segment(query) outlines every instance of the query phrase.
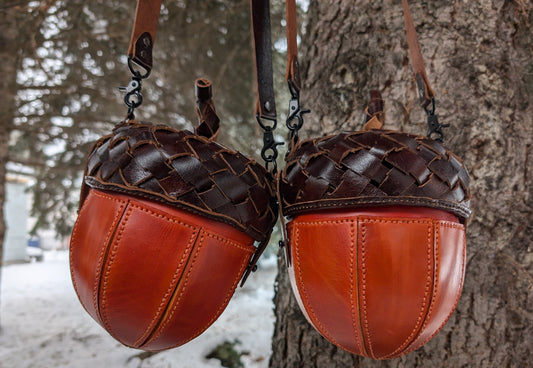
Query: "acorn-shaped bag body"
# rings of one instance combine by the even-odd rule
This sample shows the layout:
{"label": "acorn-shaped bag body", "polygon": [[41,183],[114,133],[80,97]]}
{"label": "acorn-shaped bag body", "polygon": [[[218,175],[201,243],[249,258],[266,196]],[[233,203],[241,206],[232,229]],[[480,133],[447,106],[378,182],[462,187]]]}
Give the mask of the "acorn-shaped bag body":
{"label": "acorn-shaped bag body", "polygon": [[[168,127],[135,121],[127,121],[117,126],[110,135],[100,139],[89,154],[82,192],[81,207],[71,238],[70,257],[72,279],[79,298],[88,313],[116,339],[127,346],[152,351],[163,350],[181,345],[196,337],[214,322],[225,308],[243,274],[250,271],[266,244],[277,215],[274,196],[266,170],[254,161],[213,141],[219,123],[209,96],[200,96],[199,113],[202,122],[195,133],[175,130]],[[201,79],[199,86],[201,95],[210,82]],[[262,242],[257,249],[254,245],[255,241]]]}
{"label": "acorn-shaped bag body", "polygon": [[416,349],[433,337],[443,326],[454,310],[459,299],[464,279],[465,257],[465,222],[469,215],[469,178],[463,163],[441,144],[428,138],[395,131],[371,130],[302,141],[293,148],[286,159],[286,167],[281,174],[279,186],[284,215],[289,217],[287,254],[291,284],[299,304],[308,321],[329,341],[352,353],[378,359],[394,358]]}

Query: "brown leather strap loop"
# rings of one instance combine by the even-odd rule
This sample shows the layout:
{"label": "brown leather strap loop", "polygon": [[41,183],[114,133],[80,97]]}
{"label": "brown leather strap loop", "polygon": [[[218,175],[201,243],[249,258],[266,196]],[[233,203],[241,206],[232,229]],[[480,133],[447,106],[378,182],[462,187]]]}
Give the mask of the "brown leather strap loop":
{"label": "brown leather strap loop", "polygon": [[153,64],[152,52],[156,34],[162,1],[163,0],[138,0],[132,34],[128,51],[128,55],[129,59],[146,70],[143,76],[150,74]]}
{"label": "brown leather strap loop", "polygon": [[[422,107],[427,107],[430,103],[435,94],[429,83],[421,51],[416,32],[407,0],[402,0],[402,4],[404,15],[407,37],[411,59],[418,88],[419,98],[419,102]],[[296,5],[295,0],[286,0],[286,21],[287,43],[287,65],[286,78],[288,82],[299,90],[301,88],[297,57],[297,24]]]}
{"label": "brown leather strap loop", "polygon": [[297,23],[296,4],[295,0],[286,0],[286,22],[287,44],[287,59],[286,80],[290,82],[297,92],[299,92],[301,87],[300,83],[300,79],[298,59],[297,36]]}
{"label": "brown leather strap loop", "polygon": [[274,96],[273,79],[272,53],[271,40],[270,12],[268,0],[251,0],[252,37],[254,46],[257,83],[258,91],[258,99],[256,105],[256,112],[260,118],[271,120],[276,120],[276,109]]}

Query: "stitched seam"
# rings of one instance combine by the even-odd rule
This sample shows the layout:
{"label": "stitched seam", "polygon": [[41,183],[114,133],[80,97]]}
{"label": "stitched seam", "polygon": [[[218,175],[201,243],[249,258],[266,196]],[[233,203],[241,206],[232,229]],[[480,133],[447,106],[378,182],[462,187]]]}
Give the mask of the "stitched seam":
{"label": "stitched seam", "polygon": [[[125,206],[124,201],[119,200],[104,194],[101,194],[96,191],[92,191],[91,195],[97,196],[120,203],[119,209],[113,221],[113,225],[110,229],[107,235],[104,243],[105,245],[102,250],[98,260],[97,275],[95,282],[95,287],[93,290],[93,303],[96,313],[98,317],[100,314],[97,301],[97,291],[101,272],[103,255],[109,246],[109,238],[115,227],[117,217],[122,216]],[[76,247],[79,227],[76,222],[72,235],[69,253],[70,253],[70,261],[69,259],[70,267],[71,277],[75,291],[80,301],[82,300],[79,294],[77,283],[75,279],[73,262],[74,254],[74,250]],[[86,211],[88,201],[86,199],[78,215],[78,219],[80,219]],[[81,303],[85,310],[89,313],[83,302]]]}
{"label": "stitched seam", "polygon": [[[162,333],[168,324],[171,320],[177,308],[182,297],[184,291],[187,285],[195,263],[196,263],[198,256],[203,245],[203,240],[205,236],[203,231],[200,231],[200,235],[198,243],[196,241],[197,246],[191,263],[191,267],[188,269],[187,274],[184,281],[182,289],[180,290],[176,300],[169,315],[165,320],[161,326],[158,332],[148,341],[144,345],[149,344],[156,340]],[[181,284],[176,286],[176,292],[180,288]]]}
{"label": "stitched seam", "polygon": [[[297,281],[303,293],[304,298],[302,299],[308,308],[309,315],[313,317],[314,321],[313,321],[317,329],[320,328],[320,333],[337,346],[341,346],[320,322],[317,317],[315,312],[309,301],[309,297],[307,291],[303,282],[301,264],[300,260],[299,237],[299,228],[300,223],[298,223],[296,227],[296,240],[295,238],[296,255],[299,280]],[[308,224],[313,224],[312,222]]]}
{"label": "stitched seam", "polygon": [[366,227],[364,223],[362,223],[361,226],[362,241],[361,246],[361,256],[362,264],[361,268],[362,272],[362,288],[363,310],[363,318],[364,330],[367,334],[367,338],[365,339],[368,343],[368,349],[370,353],[370,357],[376,359],[373,349],[371,335],[369,329],[367,310],[366,297],[366,267],[365,263],[366,259]]}
{"label": "stitched seam", "polygon": [[285,209],[286,215],[295,215],[302,211],[320,208],[333,208],[337,207],[344,208],[355,205],[378,204],[404,204],[425,205],[442,209],[446,209],[455,212],[461,216],[467,218],[471,216],[471,211],[465,203],[461,202],[438,200],[420,197],[415,199],[392,197],[386,197],[382,198],[376,198],[345,199],[327,200],[323,199],[317,202],[310,204],[297,204],[287,205]]}
{"label": "stitched seam", "polygon": [[118,247],[130,215],[132,212],[132,208],[128,208],[125,214],[118,233],[113,244],[111,252],[104,276],[103,285],[99,286],[102,288],[101,313],[101,317],[105,327],[112,336],[115,336],[114,330],[111,327],[109,321],[105,312],[107,308],[107,287],[109,276],[111,269],[112,265],[114,262]]}
{"label": "stitched seam", "polygon": [[[171,320],[178,306],[182,296],[187,287],[191,274],[201,249],[204,244],[205,235],[219,239],[221,239],[228,243],[232,243],[221,238],[219,238],[208,233],[207,234],[202,230],[196,251],[192,261],[191,266],[184,281],[183,287],[179,294],[170,314],[159,330],[157,334],[146,343],[149,344],[156,340],[161,335],[168,324]],[[239,272],[233,282],[232,287],[227,293],[223,302],[219,307],[210,321],[205,325],[192,334],[190,338],[176,344],[171,347],[160,349],[164,350],[182,345],[190,341],[199,335],[217,319],[225,308],[230,298],[233,294],[238,282],[242,276],[242,274],[249,261],[249,257],[246,257],[241,263]],[[176,287],[179,288],[180,284]]]}
{"label": "stitched seam", "polygon": [[266,237],[262,233],[249,226],[248,227],[240,223],[234,219],[221,213],[216,213],[212,211],[205,210],[187,202],[177,199],[174,201],[164,199],[158,194],[153,192],[147,193],[138,188],[124,188],[118,184],[110,183],[101,183],[97,178],[90,176],[86,176],[85,181],[89,187],[113,191],[144,198],[168,205],[174,206],[178,208],[187,210],[197,215],[205,216],[210,219],[224,223],[246,233],[256,240],[260,240]]}
{"label": "stitched seam", "polygon": [[[421,329],[421,333],[422,333],[431,319],[433,309],[435,302],[436,304],[436,299],[438,291],[439,271],[439,248],[440,238],[439,227],[435,226],[435,273],[434,287],[433,294],[427,315],[423,325]],[[413,346],[409,346],[405,352],[416,350],[418,348],[413,349]]]}
{"label": "stitched seam", "polygon": [[[234,280],[231,287],[226,294],[223,303],[221,303],[219,307],[212,317],[210,321],[193,333],[191,337],[185,341],[180,343],[179,345],[182,345],[190,341],[195,338],[208,328],[220,315],[225,309],[236,288],[238,283],[242,277],[242,275],[249,262],[250,257],[246,257],[241,263],[237,276]],[[226,243],[231,244],[231,241]],[[210,236],[209,232],[207,235]],[[242,247],[238,249],[243,249]]]}
{"label": "stitched seam", "polygon": [[[447,322],[455,310],[459,302],[462,291],[463,285],[462,281],[460,287],[457,292],[456,299],[452,308],[445,320],[433,334],[423,342],[416,347],[411,350],[412,351],[417,349],[425,344],[440,332],[440,331]],[[462,274],[464,279],[465,266],[466,248],[466,234],[463,230],[463,246],[462,269]],[[443,223],[439,223],[446,227],[450,227]],[[464,230],[464,225],[463,228]]]}
{"label": "stitched seam", "polygon": [[187,223],[165,215],[140,206],[134,203],[131,203],[130,206],[136,209],[140,210],[149,214],[155,217],[161,218],[174,223],[180,224],[194,230],[196,227]]}
{"label": "stitched seam", "polygon": [[426,305],[429,301],[428,300],[428,295],[431,291],[431,282],[432,280],[431,275],[432,271],[431,262],[431,241],[433,233],[433,228],[430,223],[427,227],[427,241],[426,245],[427,253],[427,261],[426,282],[424,294],[417,321],[412,331],[405,341],[393,352],[383,357],[384,358],[391,357],[405,349],[408,344],[413,342],[416,333],[419,332],[419,327],[422,322],[425,316],[423,316]]}
{"label": "stitched seam", "polygon": [[115,234],[116,230],[116,225],[120,222],[120,218],[124,215],[125,201],[119,200],[110,196],[96,192],[95,191],[95,196],[121,203],[120,210],[115,216],[106,236],[104,243],[97,262],[96,273],[95,281],[93,287],[93,302],[96,313],[100,315],[98,304],[99,291],[101,282],[101,276],[104,266],[104,260],[109,250],[111,237]]}
{"label": "stitched seam", "polygon": [[[355,261],[355,267],[356,273],[358,268],[357,260],[357,256],[354,257],[354,245],[357,244],[354,242],[355,236],[354,232],[355,227],[353,222],[350,227],[350,291],[350,298],[352,317],[352,325],[354,336],[359,352],[364,353],[364,351],[361,345],[361,342],[357,332],[356,317],[358,314],[359,305],[358,304],[358,292],[357,290],[358,286],[357,275],[354,281],[354,259]],[[356,289],[356,297],[355,303],[358,305],[354,305],[354,284]]]}
{"label": "stitched seam", "polygon": [[142,345],[143,340],[149,339],[149,335],[153,330],[156,321],[162,317],[162,311],[168,304],[170,299],[179,279],[182,275],[183,267],[185,262],[188,258],[190,254],[190,250],[192,247],[198,236],[199,230],[196,230],[192,233],[184,252],[176,269],[171,280],[171,282],[165,294],[162,299],[160,304],[154,316],[141,336],[133,345],[138,346]]}

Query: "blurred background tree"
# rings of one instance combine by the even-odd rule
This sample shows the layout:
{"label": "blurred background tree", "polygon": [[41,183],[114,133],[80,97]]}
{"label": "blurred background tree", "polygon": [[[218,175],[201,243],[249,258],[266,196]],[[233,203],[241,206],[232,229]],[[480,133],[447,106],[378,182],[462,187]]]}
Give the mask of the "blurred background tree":
{"label": "blurred background tree", "polygon": [[[0,81],[0,179],[0,207],[4,204],[6,167],[9,161],[11,171],[31,169],[34,180],[31,189],[33,201],[31,214],[36,220],[32,233],[42,229],[53,229],[60,238],[69,236],[75,220],[84,162],[92,142],[106,134],[126,116],[127,108],[118,87],[127,85],[131,77],[126,58],[136,2],[112,0],[43,0],[39,1],[3,0],[0,4],[0,22],[5,30],[0,33],[0,53],[3,76]],[[248,2],[235,0],[194,1],[178,0],[163,3],[154,53],[154,68],[151,75],[143,84],[144,104],[136,110],[137,119],[166,124],[177,129],[192,129],[197,123],[195,112],[194,79],[204,77],[212,80],[216,107],[221,120],[219,142],[258,159],[263,136],[256,123],[254,112],[255,103],[254,68],[250,29],[250,12]],[[284,58],[283,1],[276,1],[271,5],[273,34],[280,38],[272,40],[277,45],[273,60],[279,68],[277,83],[283,83]],[[4,239],[5,225],[0,211],[0,242]]]}

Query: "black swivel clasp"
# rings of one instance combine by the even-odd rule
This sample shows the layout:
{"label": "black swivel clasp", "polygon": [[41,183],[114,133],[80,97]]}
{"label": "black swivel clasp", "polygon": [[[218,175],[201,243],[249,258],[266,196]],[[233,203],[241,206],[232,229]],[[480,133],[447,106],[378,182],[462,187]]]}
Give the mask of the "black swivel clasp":
{"label": "black swivel clasp", "polygon": [[304,120],[303,115],[312,111],[308,109],[302,110],[300,106],[299,95],[299,91],[295,86],[293,81],[289,80],[288,82],[289,90],[291,94],[291,98],[289,102],[289,110],[288,115],[286,121],[286,125],[290,132],[290,138],[298,138],[298,132],[303,125]]}
{"label": "black swivel clasp", "polygon": [[442,143],[444,139],[444,135],[442,129],[450,126],[450,124],[440,124],[437,116],[435,113],[435,100],[433,96],[431,99],[431,108],[426,107],[424,108],[426,112],[428,120],[428,130],[427,137],[435,140]]}

